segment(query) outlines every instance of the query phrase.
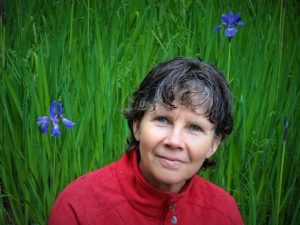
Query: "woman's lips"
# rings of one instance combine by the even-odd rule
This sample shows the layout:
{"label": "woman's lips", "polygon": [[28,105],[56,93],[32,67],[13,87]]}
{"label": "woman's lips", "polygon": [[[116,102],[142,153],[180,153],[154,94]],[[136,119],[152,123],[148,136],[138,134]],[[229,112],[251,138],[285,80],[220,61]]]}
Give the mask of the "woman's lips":
{"label": "woman's lips", "polygon": [[186,163],[183,160],[175,158],[168,157],[164,156],[159,156],[159,155],[157,156],[159,160],[164,167],[171,168],[178,168],[182,166],[182,165]]}

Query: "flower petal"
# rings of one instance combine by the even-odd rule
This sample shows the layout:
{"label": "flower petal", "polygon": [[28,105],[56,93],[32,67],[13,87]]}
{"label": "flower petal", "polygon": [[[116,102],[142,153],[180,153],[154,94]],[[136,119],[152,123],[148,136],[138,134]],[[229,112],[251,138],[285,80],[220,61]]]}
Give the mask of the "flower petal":
{"label": "flower petal", "polygon": [[58,110],[57,117],[59,118],[62,114],[63,107],[63,103],[58,103]]}
{"label": "flower petal", "polygon": [[50,120],[51,119],[47,116],[41,116],[43,117],[38,117],[37,122],[38,126],[39,125],[47,124]]}
{"label": "flower petal", "polygon": [[63,124],[68,128],[72,128],[75,124],[75,123],[63,117],[62,120]]}
{"label": "flower petal", "polygon": [[44,123],[46,124],[41,124],[41,130],[42,134],[43,134],[47,133],[49,125],[48,123]]}
{"label": "flower petal", "polygon": [[242,21],[239,21],[237,24],[240,26],[244,26],[246,24]]}
{"label": "flower petal", "polygon": [[60,133],[60,128],[58,124],[59,123],[53,123],[52,130],[52,136],[58,136],[62,133]]}
{"label": "flower petal", "polygon": [[227,27],[224,32],[227,37],[233,37],[237,32],[238,31],[236,27],[234,26],[232,27]]}
{"label": "flower petal", "polygon": [[222,26],[223,25],[219,25],[215,27],[213,31],[216,32],[220,30]]}
{"label": "flower petal", "polygon": [[51,117],[55,117],[56,115],[56,107],[57,103],[55,100],[51,102],[49,112]]}
{"label": "flower petal", "polygon": [[231,24],[230,23],[230,18],[228,14],[227,16],[224,12],[221,16],[222,21],[227,25]]}
{"label": "flower petal", "polygon": [[241,15],[239,11],[233,18],[234,20],[235,25],[236,24],[240,21],[241,17]]}

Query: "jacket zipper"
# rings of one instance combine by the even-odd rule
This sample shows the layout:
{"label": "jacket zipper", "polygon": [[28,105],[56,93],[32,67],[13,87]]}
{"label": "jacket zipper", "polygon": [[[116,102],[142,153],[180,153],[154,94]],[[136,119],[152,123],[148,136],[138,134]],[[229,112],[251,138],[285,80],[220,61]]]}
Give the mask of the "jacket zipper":
{"label": "jacket zipper", "polygon": [[[178,224],[178,219],[176,215],[176,204],[175,202],[171,202],[170,204],[169,202],[169,205],[167,209],[162,215],[160,224],[163,225],[164,225],[166,220],[169,217],[170,218],[168,215],[168,214],[170,215],[171,213],[171,219],[170,219],[171,224],[175,224],[174,225]],[[167,224],[169,224],[168,222]]]}
{"label": "jacket zipper", "polygon": [[175,203],[171,203],[170,207],[169,205],[169,210],[172,214],[171,221],[172,224],[177,224],[178,220],[176,216],[175,209],[176,211],[176,204]]}

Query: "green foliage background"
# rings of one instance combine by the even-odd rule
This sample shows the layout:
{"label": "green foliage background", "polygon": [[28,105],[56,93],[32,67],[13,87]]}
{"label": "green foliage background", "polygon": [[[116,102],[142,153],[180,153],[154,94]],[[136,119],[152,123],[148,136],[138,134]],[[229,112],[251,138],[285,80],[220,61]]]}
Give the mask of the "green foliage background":
{"label": "green foliage background", "polygon": [[[121,112],[128,104],[131,95],[148,70],[158,62],[176,56],[200,57],[204,60],[216,65],[225,72],[232,88],[234,99],[235,131],[222,145],[216,156],[218,163],[216,168],[205,172],[202,175],[229,191],[238,202],[245,224],[297,224],[300,219],[300,169],[299,96],[300,92],[299,17],[300,6],[297,0],[246,1],[156,0],[55,0],[51,1],[39,0],[5,0],[7,7],[7,24],[0,23],[0,159],[0,224],[46,224],[49,211],[58,193],[72,180],[82,174],[105,165],[117,159],[124,151],[129,131]],[[50,102],[55,99],[62,101],[66,117],[77,123],[70,131],[62,127],[62,135],[57,138],[41,134],[36,122],[38,116],[47,115]],[[235,13],[240,11],[245,24],[230,43],[221,31],[215,34],[212,29],[220,23],[220,14],[231,10]],[[285,139],[283,135],[288,128],[288,135]],[[288,124],[284,124],[284,118],[288,118]]]}

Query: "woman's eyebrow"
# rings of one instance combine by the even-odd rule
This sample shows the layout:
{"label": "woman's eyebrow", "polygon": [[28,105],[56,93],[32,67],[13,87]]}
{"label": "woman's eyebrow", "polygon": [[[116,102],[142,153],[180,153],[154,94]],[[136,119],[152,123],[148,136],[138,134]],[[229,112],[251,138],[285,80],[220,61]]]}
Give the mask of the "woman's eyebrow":
{"label": "woman's eyebrow", "polygon": [[171,109],[170,109],[164,106],[160,105],[156,105],[154,109],[151,111],[155,112],[159,111],[158,112],[164,111],[162,112],[169,112],[173,110]]}

